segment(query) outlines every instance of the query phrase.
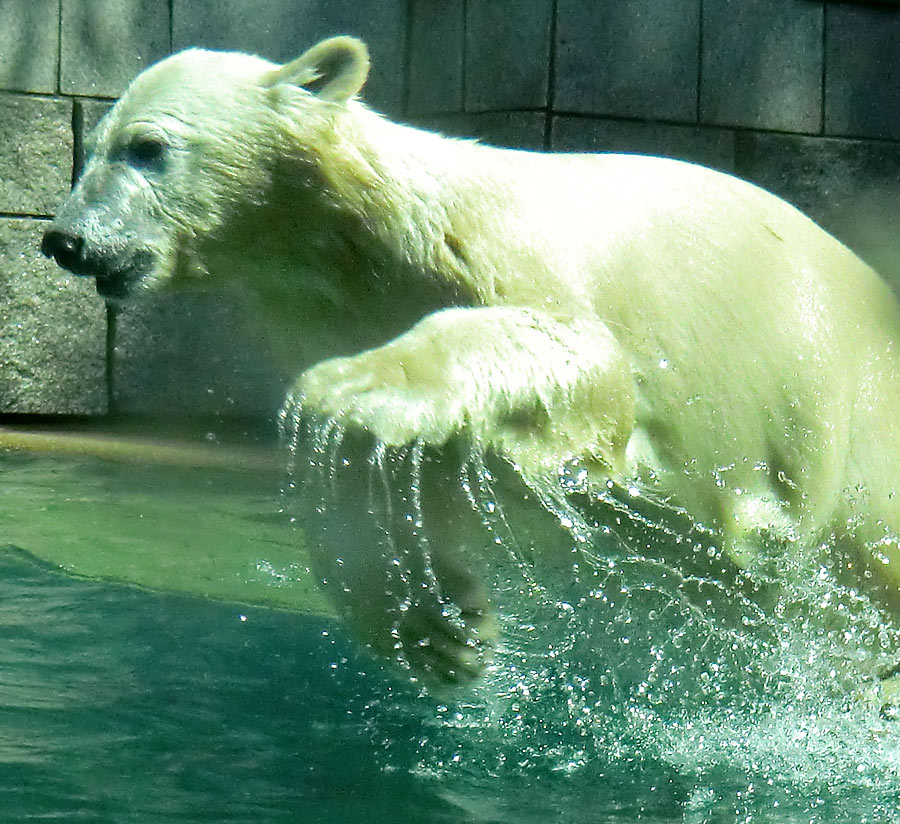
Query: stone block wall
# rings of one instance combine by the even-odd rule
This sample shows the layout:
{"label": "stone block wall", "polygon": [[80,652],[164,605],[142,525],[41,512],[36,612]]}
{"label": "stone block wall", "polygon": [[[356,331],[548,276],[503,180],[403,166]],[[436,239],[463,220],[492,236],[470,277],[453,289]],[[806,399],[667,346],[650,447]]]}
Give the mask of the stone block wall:
{"label": "stone block wall", "polygon": [[364,96],[373,107],[408,122],[501,145],[540,150],[645,152],[700,162],[754,180],[800,206],[900,285],[900,238],[893,229],[900,185],[900,3],[808,0],[369,0],[94,0],[4,0],[0,5],[0,413],[55,415],[150,414],[273,417],[287,378],[267,367],[264,354],[242,334],[230,307],[207,300],[166,300],[112,315],[88,282],[65,274],[38,254],[40,233],[81,167],[83,138],[138,70],[169,53],[190,45],[247,50],[280,62],[292,58],[317,39],[335,33],[354,33],[369,42],[374,68]]}

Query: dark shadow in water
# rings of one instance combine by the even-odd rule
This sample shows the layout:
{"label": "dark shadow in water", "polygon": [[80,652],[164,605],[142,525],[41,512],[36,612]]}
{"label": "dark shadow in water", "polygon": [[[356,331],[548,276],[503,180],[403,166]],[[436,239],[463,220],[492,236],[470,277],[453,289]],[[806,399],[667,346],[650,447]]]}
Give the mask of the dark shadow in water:
{"label": "dark shadow in water", "polygon": [[[76,581],[29,564],[20,552],[4,552],[0,567],[0,808],[7,823],[57,814],[66,821],[116,822],[145,821],[285,822],[329,820],[383,822],[460,820],[450,805],[419,786],[411,771],[417,727],[414,693],[387,683],[376,665],[359,657],[333,624],[281,613],[225,606],[201,600],[151,595],[132,589]],[[380,714],[380,705],[408,704],[412,712]]]}

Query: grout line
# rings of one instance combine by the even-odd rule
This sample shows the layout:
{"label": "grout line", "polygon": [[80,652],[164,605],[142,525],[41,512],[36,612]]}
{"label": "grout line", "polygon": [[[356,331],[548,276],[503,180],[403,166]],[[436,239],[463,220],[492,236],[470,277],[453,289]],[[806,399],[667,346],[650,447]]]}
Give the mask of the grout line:
{"label": "grout line", "polygon": [[547,89],[543,143],[545,151],[550,151],[552,147],[552,127],[554,114],[557,49],[558,0],[552,0],[551,4],[550,37],[548,57],[548,66]]}
{"label": "grout line", "polygon": [[468,0],[462,0],[462,13],[463,17],[462,34],[462,46],[461,50],[462,60],[461,89],[461,105],[462,113],[468,112],[467,90],[468,60]]}
{"label": "grout line", "polygon": [[79,100],[73,100],[72,117],[73,148],[72,171],[72,178],[71,182],[73,187],[81,175],[84,163],[84,116],[83,103]]}
{"label": "grout line", "polygon": [[56,70],[56,88],[58,94],[62,94],[62,57],[63,37],[62,10],[63,0],[58,0],[57,5],[57,34],[58,38],[57,43],[58,47],[57,51]]}
{"label": "grout line", "polygon": [[30,213],[14,212],[0,211],[0,219],[26,220],[53,221],[53,215]]}
{"label": "grout line", "polygon": [[400,108],[403,117],[407,119],[410,117],[410,110],[412,58],[413,28],[413,20],[415,0],[407,0],[406,7],[404,55],[403,56],[403,69]]}
{"label": "grout line", "polygon": [[776,135],[813,138],[827,140],[846,140],[875,143],[900,145],[900,139],[854,133],[825,133],[821,131],[794,131],[783,129],[765,129],[757,127],[726,123],[698,123],[668,119],[640,117],[577,111],[559,110],[554,113],[561,117],[567,117],[575,119],[613,121],[617,122],[678,127],[692,129],[698,128],[711,131],[732,131],[746,133],[759,133]]}
{"label": "grout line", "polygon": [[819,135],[826,135],[826,110],[827,68],[827,51],[828,40],[827,36],[828,26],[828,3],[822,1],[822,65],[820,95],[820,124]]}
{"label": "grout line", "polygon": [[117,310],[109,304],[106,304],[106,331],[105,350],[107,415],[115,414],[115,355],[117,332]]}
{"label": "grout line", "polygon": [[702,97],[703,65],[704,11],[704,4],[703,0],[699,0],[698,37],[697,72],[697,83],[695,105],[695,123],[701,124]]}
{"label": "grout line", "polygon": [[472,112],[465,112],[438,110],[428,110],[414,113],[409,117],[418,119],[425,118],[452,117],[466,114],[478,116],[483,115],[519,113],[538,113],[542,114],[546,112],[546,107],[541,106],[533,108],[522,107],[508,108],[496,108],[482,109]]}

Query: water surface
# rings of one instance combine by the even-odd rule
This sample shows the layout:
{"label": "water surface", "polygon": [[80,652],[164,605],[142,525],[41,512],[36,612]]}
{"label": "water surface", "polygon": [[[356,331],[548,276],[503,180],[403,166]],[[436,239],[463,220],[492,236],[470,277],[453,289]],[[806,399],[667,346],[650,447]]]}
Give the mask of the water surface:
{"label": "water surface", "polygon": [[[266,491],[261,482],[203,485],[194,470],[154,469],[151,475],[89,460],[3,457],[0,571],[0,816],[4,821],[171,822],[550,822],[770,822],[774,824],[891,822],[900,819],[900,729],[837,688],[825,657],[835,638],[799,620],[735,616],[713,602],[699,614],[683,583],[672,586],[655,558],[603,548],[612,566],[592,572],[593,585],[538,600],[525,613],[505,612],[506,643],[485,683],[452,701],[424,696],[355,647],[315,595],[302,602],[307,580],[300,537],[284,511],[277,478]],[[257,593],[270,589],[300,600],[301,612],[247,604],[266,600]],[[831,583],[808,597],[843,597]],[[248,580],[250,598],[228,598]],[[104,560],[91,569],[84,559],[92,555]]]}

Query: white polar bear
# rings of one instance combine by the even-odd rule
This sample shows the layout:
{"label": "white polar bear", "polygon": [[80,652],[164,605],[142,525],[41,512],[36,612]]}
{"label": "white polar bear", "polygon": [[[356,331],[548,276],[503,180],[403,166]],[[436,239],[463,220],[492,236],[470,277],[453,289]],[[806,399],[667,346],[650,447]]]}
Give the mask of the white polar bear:
{"label": "white polar bear", "polygon": [[[282,362],[299,374],[292,395],[294,405],[397,448],[414,443],[438,448],[459,437],[504,458],[531,484],[552,483],[561,464],[576,460],[597,489],[637,487],[715,529],[737,565],[752,565],[761,545],[798,553],[831,535],[840,537],[843,564],[858,581],[874,575],[873,591],[897,607],[900,578],[898,467],[900,460],[900,313],[893,294],[868,266],[793,207],[749,183],[696,165],[644,156],[543,154],[492,148],[392,123],[355,99],[367,76],[369,58],[361,41],[343,36],[324,41],[283,67],[243,54],[190,50],[168,58],[140,75],[96,130],[84,175],[45,235],[43,249],[69,271],[96,277],[99,294],[116,301],[150,290],[194,283],[239,297]],[[366,640],[388,655],[402,654],[414,670],[451,680],[479,671],[478,651],[491,636],[490,598],[467,573],[451,529],[433,539],[435,558],[406,570],[407,587],[400,610],[386,570],[391,548],[376,548],[378,531],[340,525],[340,510],[315,539],[327,577],[334,597]],[[411,586],[408,579],[431,577],[435,586]]]}

